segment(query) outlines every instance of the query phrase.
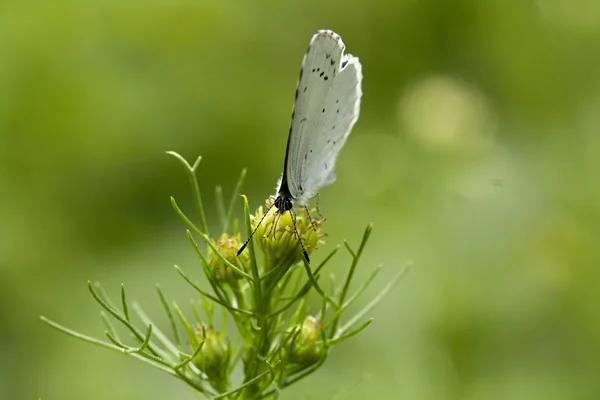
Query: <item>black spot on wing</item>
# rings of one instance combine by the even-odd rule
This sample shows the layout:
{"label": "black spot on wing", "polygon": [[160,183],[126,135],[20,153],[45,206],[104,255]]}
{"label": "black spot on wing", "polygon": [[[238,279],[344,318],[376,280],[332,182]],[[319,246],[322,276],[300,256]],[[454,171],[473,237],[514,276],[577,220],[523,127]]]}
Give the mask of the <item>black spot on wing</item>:
{"label": "black spot on wing", "polygon": [[322,111],[322,113],[325,113],[325,108],[323,108]]}
{"label": "black spot on wing", "polygon": [[341,66],[343,70],[344,67],[345,68],[348,62],[348,60],[344,60],[346,61],[343,61]]}
{"label": "black spot on wing", "polygon": [[307,86],[305,86],[303,90],[303,93],[306,92],[307,88]]}
{"label": "black spot on wing", "polygon": [[327,81],[328,80],[328,76],[325,76],[324,79],[324,81]]}
{"label": "black spot on wing", "polygon": [[332,66],[336,63],[335,62],[332,58],[330,61],[330,65]]}
{"label": "black spot on wing", "polygon": [[323,77],[324,73],[325,72],[322,72],[318,75],[321,77]]}

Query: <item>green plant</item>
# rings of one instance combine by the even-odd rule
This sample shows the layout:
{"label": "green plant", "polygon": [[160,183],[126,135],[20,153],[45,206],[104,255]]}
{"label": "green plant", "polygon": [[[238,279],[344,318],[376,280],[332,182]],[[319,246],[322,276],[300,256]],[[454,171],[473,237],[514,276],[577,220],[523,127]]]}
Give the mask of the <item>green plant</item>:
{"label": "green plant", "polygon": [[[211,291],[205,290],[176,265],[177,272],[197,293],[199,299],[190,301],[195,321],[189,321],[175,301],[169,304],[158,283],[155,289],[170,322],[171,338],[157,328],[138,303],[132,303],[132,308],[144,325],[141,329],[132,322],[125,289],[122,284],[120,310],[109,298],[99,284],[88,283],[89,292],[102,308],[101,316],[105,324],[107,342],[75,332],[44,317],[43,321],[62,332],[84,341],[130,355],[176,377],[207,397],[215,399],[247,399],[276,398],[282,390],[312,373],[323,365],[331,348],[359,333],[371,323],[372,319],[361,322],[364,317],[405,274],[408,267],[403,268],[364,308],[348,319],[342,318],[349,307],[367,287],[381,270],[381,265],[350,295],[350,284],[372,230],[372,225],[367,225],[357,251],[344,241],[345,247],[353,259],[345,279],[339,283],[333,282],[336,288],[332,293],[326,293],[319,283],[324,268],[338,251],[339,245],[314,268],[306,262],[299,248],[290,217],[285,215],[275,225],[268,215],[244,252],[237,258],[236,253],[241,244],[237,221],[231,222],[237,194],[242,188],[246,172],[242,171],[229,204],[225,204],[220,186],[216,188],[217,207],[222,233],[218,239],[210,237],[196,174],[201,158],[191,165],[177,153],[170,152],[185,168],[192,186],[199,227],[190,220],[171,197],[172,207],[187,226],[187,237],[198,257]],[[297,229],[308,252],[313,252],[324,236],[319,218],[312,221],[300,214],[296,219]],[[263,215],[262,206],[251,216],[247,198],[243,195],[245,228],[248,236]],[[136,343],[134,347],[124,343],[111,321],[115,320],[126,328]],[[309,310],[306,299],[313,288],[320,297],[322,303],[317,311]],[[243,369],[243,381],[233,386],[230,379],[233,369],[239,366]],[[222,316],[217,326],[215,319],[216,308],[220,308]],[[234,340],[228,333],[232,323],[237,333]],[[262,255],[262,262],[257,261],[257,247]],[[187,340],[182,340],[180,332],[181,327]],[[227,233],[231,224],[233,233]]]}

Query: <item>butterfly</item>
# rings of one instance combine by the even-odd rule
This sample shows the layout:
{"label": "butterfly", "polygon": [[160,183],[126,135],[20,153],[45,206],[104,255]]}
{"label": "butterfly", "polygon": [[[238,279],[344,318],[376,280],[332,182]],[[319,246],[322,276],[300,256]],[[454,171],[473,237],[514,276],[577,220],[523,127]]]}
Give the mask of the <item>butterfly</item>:
{"label": "butterfly", "polygon": [[274,201],[250,236],[236,254],[240,255],[272,207],[276,208],[276,217],[290,211],[296,235],[300,243],[306,261],[311,262],[297,230],[294,207],[304,207],[308,213],[307,202],[317,196],[319,190],[335,181],[334,167],[337,157],[359,116],[361,96],[362,68],[359,59],[349,54],[344,54],[345,46],[340,36],[330,30],[319,30],[312,38],[303,60],[296,90],[282,175],[278,182]]}

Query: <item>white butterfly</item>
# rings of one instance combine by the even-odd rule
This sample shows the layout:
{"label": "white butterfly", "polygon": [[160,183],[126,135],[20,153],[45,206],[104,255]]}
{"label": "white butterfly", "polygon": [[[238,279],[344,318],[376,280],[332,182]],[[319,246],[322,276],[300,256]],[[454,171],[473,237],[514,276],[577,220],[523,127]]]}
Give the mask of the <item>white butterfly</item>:
{"label": "white butterfly", "polygon": [[[290,210],[295,225],[294,206],[306,206],[307,202],[318,194],[319,189],[334,182],[335,176],[333,169],[338,154],[358,118],[360,108],[362,72],[359,58],[344,53],[345,46],[340,36],[329,30],[320,30],[313,36],[304,58],[296,91],[282,176],[279,181],[273,205],[279,216]],[[296,229],[296,234],[302,246],[305,259],[309,259]],[[242,253],[252,235],[237,253]]]}

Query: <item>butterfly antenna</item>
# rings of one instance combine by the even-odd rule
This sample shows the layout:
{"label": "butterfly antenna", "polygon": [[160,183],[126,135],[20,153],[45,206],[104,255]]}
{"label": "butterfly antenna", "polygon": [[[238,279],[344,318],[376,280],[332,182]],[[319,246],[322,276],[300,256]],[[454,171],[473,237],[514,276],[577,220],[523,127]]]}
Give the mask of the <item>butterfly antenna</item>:
{"label": "butterfly antenna", "polygon": [[304,256],[308,264],[309,262],[310,264],[310,260],[302,241],[296,226],[296,215],[292,208],[289,211],[292,217],[293,224],[294,230],[302,249],[303,253]]}
{"label": "butterfly antenna", "polygon": [[250,241],[255,233],[262,223],[265,218],[268,214],[273,205],[271,205],[267,210],[263,216],[246,241],[236,254],[236,256],[239,256],[247,246]]}

